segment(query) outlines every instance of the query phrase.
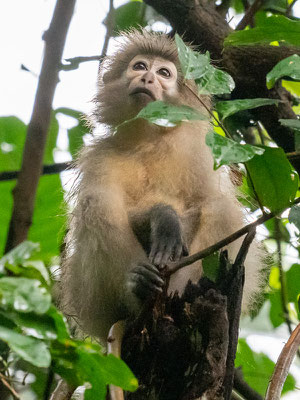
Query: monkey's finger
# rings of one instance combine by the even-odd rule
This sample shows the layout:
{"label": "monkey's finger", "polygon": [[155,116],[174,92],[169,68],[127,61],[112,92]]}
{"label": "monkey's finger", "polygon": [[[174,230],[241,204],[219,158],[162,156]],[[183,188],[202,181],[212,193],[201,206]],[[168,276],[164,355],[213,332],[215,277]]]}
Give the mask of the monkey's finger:
{"label": "monkey's finger", "polygon": [[153,242],[151,247],[151,251],[150,252],[149,257],[148,257],[151,264],[154,264],[154,260],[156,255],[159,250],[159,243],[157,242]]}
{"label": "monkey's finger", "polygon": [[175,243],[170,243],[172,244],[169,244],[163,254],[160,265],[161,268],[165,267],[165,266],[169,260],[170,260],[174,250]]}
{"label": "monkey's finger", "polygon": [[154,284],[143,276],[144,275],[136,274],[132,274],[131,279],[131,283],[132,291],[137,297],[141,299],[145,299],[156,293],[158,293],[156,294],[162,293],[162,288]]}
{"label": "monkey's finger", "polygon": [[135,268],[132,272],[134,274],[141,276],[151,282],[161,287],[164,285],[164,280],[160,277],[159,272],[156,267],[150,264],[144,264],[146,265],[139,266]]}
{"label": "monkey's finger", "polygon": [[181,245],[177,245],[174,250],[174,254],[173,259],[175,262],[179,260],[181,259],[179,258],[181,258],[183,254],[183,250],[184,250],[182,245],[180,244]]}
{"label": "monkey's finger", "polygon": [[189,251],[187,245],[185,244],[183,244],[182,249],[182,256],[187,256],[189,255]]}
{"label": "monkey's finger", "polygon": [[166,251],[166,246],[165,244],[161,244],[159,250],[155,256],[153,262],[153,264],[157,266],[162,267],[162,260],[164,255]]}

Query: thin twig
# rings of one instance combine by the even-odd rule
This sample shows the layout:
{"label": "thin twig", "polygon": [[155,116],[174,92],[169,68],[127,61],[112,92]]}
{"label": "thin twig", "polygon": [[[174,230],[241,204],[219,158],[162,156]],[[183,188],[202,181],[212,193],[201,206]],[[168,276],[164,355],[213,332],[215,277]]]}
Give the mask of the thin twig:
{"label": "thin twig", "polygon": [[[43,168],[41,175],[54,174],[62,172],[72,167],[72,162],[64,162],[60,163],[56,163],[42,166],[44,167]],[[5,171],[0,173],[0,182],[3,181],[7,181],[17,179],[20,172],[21,171]]]}
{"label": "thin twig", "polygon": [[166,276],[170,275],[176,272],[180,269],[197,261],[204,258],[213,253],[217,251],[246,234],[252,230],[255,230],[256,227],[280,214],[292,206],[300,203],[300,196],[288,207],[285,208],[278,211],[263,215],[255,221],[243,227],[237,231],[218,242],[211,246],[190,256],[184,257],[179,261],[166,264],[168,269],[164,272]]}
{"label": "thin twig", "polygon": [[65,381],[61,380],[58,384],[51,397],[50,400],[70,400],[75,390],[75,388],[70,387]]}
{"label": "thin twig", "polygon": [[300,324],[299,324],[292,333],[289,339],[283,348],[277,362],[270,382],[267,391],[266,395],[265,400],[280,400],[281,396],[282,389],[290,368],[293,359],[300,345]]}
{"label": "thin twig", "polygon": [[14,399],[21,400],[21,398],[20,396],[15,390],[8,382],[6,379],[5,374],[4,376],[1,372],[0,375],[0,379],[4,386],[7,388],[14,398]]}
{"label": "thin twig", "polygon": [[110,0],[109,3],[109,10],[106,19],[105,23],[106,27],[106,34],[101,54],[102,59],[105,55],[106,57],[109,41],[110,39],[113,34],[114,24],[115,21],[114,10],[115,12],[114,7],[113,0]]}

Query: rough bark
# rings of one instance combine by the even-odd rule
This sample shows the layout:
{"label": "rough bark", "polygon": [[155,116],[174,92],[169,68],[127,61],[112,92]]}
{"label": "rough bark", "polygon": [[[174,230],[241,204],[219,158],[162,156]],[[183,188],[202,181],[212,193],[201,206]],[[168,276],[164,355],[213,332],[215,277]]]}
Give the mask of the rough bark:
{"label": "rough bark", "polygon": [[127,400],[157,399],[162,400],[193,400],[198,399],[217,400],[230,399],[233,384],[234,364],[238,333],[238,323],[240,315],[242,291],[244,278],[244,267],[238,266],[228,269],[229,264],[224,252],[221,261],[221,273],[216,284],[206,278],[202,278],[197,285],[189,283],[181,299],[176,295],[170,298],[160,299],[156,304],[152,312],[148,308],[142,318],[134,322],[127,330],[123,343],[123,352],[122,357],[133,370],[140,382],[140,386],[137,392],[125,394]]}

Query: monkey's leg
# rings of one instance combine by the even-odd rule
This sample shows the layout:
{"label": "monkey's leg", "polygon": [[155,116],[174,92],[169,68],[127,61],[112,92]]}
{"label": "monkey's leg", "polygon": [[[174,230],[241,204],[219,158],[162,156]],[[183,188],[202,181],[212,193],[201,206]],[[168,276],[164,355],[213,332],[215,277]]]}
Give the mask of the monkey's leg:
{"label": "monkey's leg", "polygon": [[[108,354],[112,354],[120,359],[121,355],[121,346],[125,328],[125,321],[123,320],[119,321],[112,325],[108,335]],[[124,397],[123,390],[119,387],[112,385],[109,386],[110,398],[112,400],[124,400]]]}

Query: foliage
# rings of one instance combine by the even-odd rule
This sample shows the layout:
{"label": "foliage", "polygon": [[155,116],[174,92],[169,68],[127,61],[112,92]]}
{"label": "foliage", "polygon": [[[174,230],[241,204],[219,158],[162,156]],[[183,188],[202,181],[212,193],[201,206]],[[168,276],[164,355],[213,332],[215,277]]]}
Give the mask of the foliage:
{"label": "foliage", "polygon": [[[0,278],[0,339],[10,346],[15,363],[19,357],[36,367],[50,368],[74,386],[91,384],[85,393],[85,399],[105,399],[107,384],[114,384],[130,391],[135,390],[137,386],[137,381],[125,363],[111,355],[109,356],[104,355],[100,346],[94,343],[75,340],[70,337],[65,319],[51,302],[50,289],[50,278],[42,261],[37,262],[31,260],[31,255],[38,247],[32,242],[23,242],[0,260],[1,273]],[[10,272],[14,272],[15,276],[11,276]]]}
{"label": "foliage", "polygon": [[[39,243],[41,250],[37,252],[39,246],[31,242],[25,242],[0,259],[0,339],[8,345],[11,352],[9,363],[11,370],[33,374],[35,381],[29,384],[38,398],[42,398],[49,370],[54,371],[75,386],[86,385],[85,399],[104,398],[107,384],[111,383],[133,391],[137,385],[135,378],[123,362],[110,356],[106,358],[98,344],[87,341],[74,340],[69,333],[66,321],[54,305],[50,295],[52,282],[49,272],[57,263],[65,227],[65,211],[63,207],[63,190],[60,177],[56,175],[41,176],[37,196],[33,223],[28,238]],[[269,284],[256,319],[262,332],[266,321],[262,320],[262,312],[267,309],[268,319],[274,329],[283,326],[288,320],[296,325],[299,321],[300,270],[299,255],[300,206],[293,204],[299,185],[298,176],[282,149],[276,147],[265,129],[260,129],[251,112],[252,108],[277,104],[277,100],[258,98],[229,100],[235,84],[231,76],[226,72],[212,66],[209,53],[201,54],[187,47],[177,34],[176,38],[181,66],[185,79],[195,79],[199,94],[215,94],[215,110],[211,116],[215,131],[207,134],[206,143],[211,149],[216,168],[234,164],[238,167],[243,183],[241,190],[244,203],[247,194],[251,193],[254,199],[246,203],[249,210],[258,213],[264,211],[278,211],[291,207],[288,220],[279,216],[277,220],[268,221],[264,226],[268,250],[273,257]],[[288,2],[281,0],[268,0],[255,15],[254,27],[232,32],[224,41],[224,46],[285,45],[300,46],[300,21],[287,16]],[[0,172],[20,170],[27,126],[14,116],[0,118]],[[264,354],[255,353],[244,340],[240,339],[236,361],[249,385],[263,396],[275,364]],[[57,116],[60,113],[73,117],[76,125],[68,130],[69,147],[68,151],[74,158],[83,143],[83,137],[88,131],[80,112],[66,107],[62,107],[53,111],[44,160],[45,165],[54,163],[53,155],[56,150],[59,127]],[[207,120],[206,116],[189,107],[180,107],[160,102],[152,102],[136,116],[167,128],[172,127],[184,121]],[[267,90],[282,85],[289,91],[294,100],[294,111],[299,113],[300,82],[300,67],[299,56],[295,54],[280,61],[265,77]],[[113,33],[139,26],[144,26],[163,19],[150,8],[140,1],[130,1],[115,9]],[[0,181],[0,250],[3,254],[12,208],[12,190],[16,181]],[[218,255],[213,254],[204,261],[205,275],[215,280]],[[298,150],[300,119],[283,118],[279,122],[295,131],[296,150]],[[291,264],[288,257],[279,258],[275,250],[292,249],[295,261]],[[232,0],[229,5],[238,13],[244,13],[245,1]],[[283,392],[295,389],[295,380],[289,375]],[[287,304],[283,304],[282,293],[286,295]],[[252,139],[250,144],[247,135],[250,130]],[[288,317],[283,311],[285,305],[288,310]],[[4,364],[3,370],[8,369],[8,364]]]}

